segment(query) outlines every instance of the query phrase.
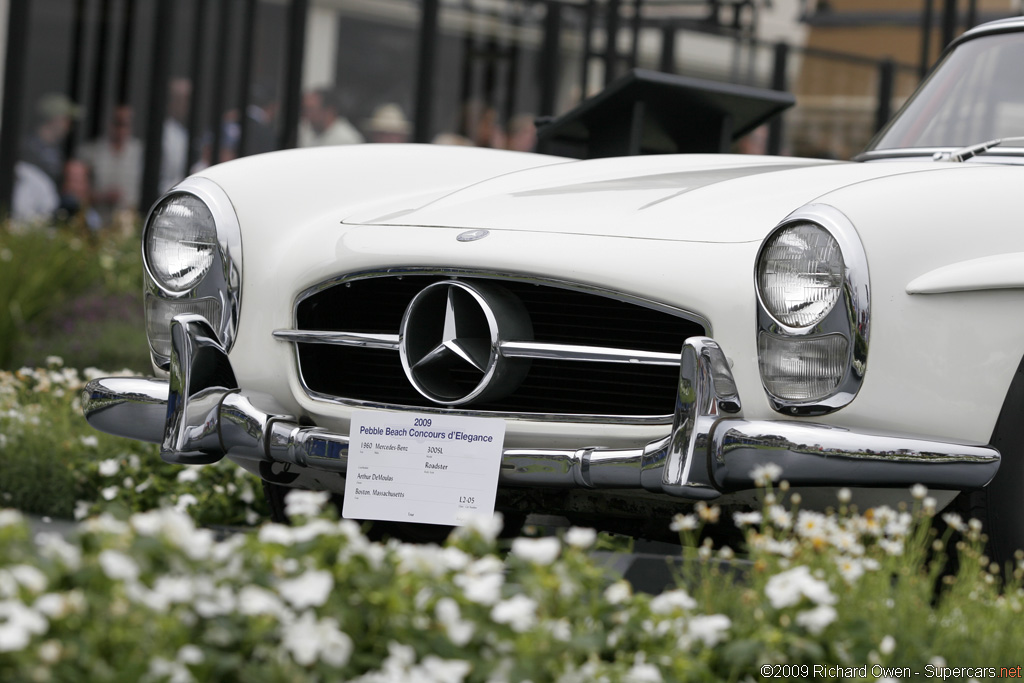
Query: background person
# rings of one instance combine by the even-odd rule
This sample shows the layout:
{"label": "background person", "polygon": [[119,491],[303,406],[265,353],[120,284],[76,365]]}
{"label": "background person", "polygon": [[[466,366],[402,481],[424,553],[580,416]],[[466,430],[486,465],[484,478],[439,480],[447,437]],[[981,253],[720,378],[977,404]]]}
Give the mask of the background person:
{"label": "background person", "polygon": [[80,156],[93,170],[95,204],[106,221],[111,221],[116,213],[138,210],[143,163],[143,143],[132,136],[133,112],[130,105],[118,105],[114,110],[106,136],[81,147]]}
{"label": "background person", "polygon": [[409,142],[412,126],[405,116],[401,107],[394,103],[387,103],[379,106],[375,109],[372,116],[363,124],[369,142],[386,143],[400,143]]}
{"label": "background person", "polygon": [[36,167],[44,172],[53,183],[55,188],[59,184],[64,160],[64,143],[71,128],[72,121],[80,116],[80,108],[64,95],[59,93],[48,93],[38,100],[35,115],[35,125],[23,142],[21,152],[21,160]]}
{"label": "background person", "polygon": [[364,139],[351,123],[342,115],[337,91],[325,88],[320,88],[306,93],[303,99],[302,112],[304,125],[300,130],[300,145],[305,147],[363,143]]}

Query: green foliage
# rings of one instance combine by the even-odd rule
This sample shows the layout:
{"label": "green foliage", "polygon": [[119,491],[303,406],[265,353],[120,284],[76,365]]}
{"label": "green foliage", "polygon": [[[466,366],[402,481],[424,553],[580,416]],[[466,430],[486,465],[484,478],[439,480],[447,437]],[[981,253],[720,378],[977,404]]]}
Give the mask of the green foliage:
{"label": "green foliage", "polygon": [[[861,515],[841,504],[838,512],[803,514],[793,497],[783,507],[768,493],[760,520],[743,518],[749,552],[737,574],[732,552],[702,544],[676,588],[655,596],[637,593],[590,557],[597,534],[575,527],[557,537],[517,538],[506,552],[496,546],[497,520],[477,519],[454,533],[443,546],[370,543],[352,520],[338,520],[326,494],[293,491],[286,501],[294,526],[272,524],[219,541],[184,514],[169,508],[134,515],[124,522],[104,513],[81,524],[70,542],[48,534],[32,541],[18,512],[0,510],[0,680],[225,681],[556,681],[570,683],[634,681],[857,680],[994,677],[1017,656],[1022,635],[1020,569],[1004,585],[981,554],[984,540],[977,525],[949,516],[947,532],[933,533],[931,503],[924,496],[913,512],[879,508]],[[705,507],[694,518],[678,517],[676,524],[685,538],[718,516],[717,509]],[[956,573],[944,572],[947,550],[958,558]]]}
{"label": "green foliage", "polygon": [[0,226],[0,368],[15,369],[20,366],[41,364],[46,355],[63,354],[77,366],[129,367],[141,371],[148,367],[142,317],[141,289],[142,267],[138,236],[133,233],[113,233],[84,237],[72,230],[39,227],[29,229]]}
{"label": "green foliage", "polygon": [[160,459],[158,446],[95,432],[82,417],[79,395],[86,380],[111,374],[91,368],[84,373],[62,366],[61,358],[51,357],[46,368],[23,368],[15,372],[0,371],[0,504],[40,515],[69,518],[101,509],[121,510],[125,514],[166,506],[189,508],[195,518],[204,524],[237,525],[253,524],[267,514],[257,478],[228,462],[212,467],[190,467],[166,464]]}
{"label": "green foliage", "polygon": [[[946,513],[941,533],[933,524],[936,504],[922,487],[912,488],[913,507],[854,509],[843,491],[834,511],[806,510],[769,464],[753,474],[764,486],[761,510],[733,515],[744,539],[743,555],[705,540],[709,525],[722,524],[720,508],[703,504],[671,521],[688,551],[676,587],[657,596],[638,594],[590,553],[598,549],[628,550],[628,543],[574,527],[558,537],[522,538],[498,546],[496,520],[475,520],[441,546],[370,543],[353,521],[337,520],[325,494],[293,492],[286,501],[294,526],[270,524],[220,540],[204,525],[252,525],[266,515],[256,478],[232,464],[182,468],[161,462],[157,447],[96,433],[81,419],[78,392],[95,370],[79,373],[51,357],[46,367],[0,373],[0,681],[185,681],[552,681],[578,683],[631,681],[860,680],[967,677],[992,678],[1017,656],[1024,634],[1024,564],[998,569],[985,556],[980,524]],[[87,517],[70,541],[44,534],[33,540],[15,507],[40,514]]]}

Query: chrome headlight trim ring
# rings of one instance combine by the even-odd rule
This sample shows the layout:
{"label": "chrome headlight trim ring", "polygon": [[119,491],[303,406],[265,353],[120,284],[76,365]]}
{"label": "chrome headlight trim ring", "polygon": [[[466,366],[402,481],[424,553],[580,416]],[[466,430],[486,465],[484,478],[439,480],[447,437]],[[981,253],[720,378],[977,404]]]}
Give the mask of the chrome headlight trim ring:
{"label": "chrome headlight trim ring", "polygon": [[[144,225],[141,245],[145,275],[145,296],[170,301],[213,299],[220,303],[220,321],[209,321],[214,328],[224,349],[229,351],[237,334],[241,297],[242,269],[242,244],[240,224],[230,199],[221,187],[211,180],[201,177],[190,177],[162,195],[149,211]],[[217,247],[213,264],[199,282],[186,291],[178,292],[163,287],[154,276],[147,257],[146,242],[149,228],[156,209],[169,198],[181,194],[191,195],[203,203],[212,214],[216,231]],[[151,348],[151,356],[155,366],[165,370],[169,368],[170,358],[155,351]]]}
{"label": "chrome headlight trim ring", "polygon": [[[849,350],[846,370],[837,387],[825,397],[806,401],[786,399],[773,395],[765,385],[766,394],[774,410],[791,415],[822,415],[843,407],[852,401],[860,389],[866,369],[870,328],[870,284],[866,252],[853,224],[841,211],[827,204],[810,204],[795,211],[778,224],[763,241],[754,264],[754,286],[758,302],[757,335],[769,334],[788,338],[817,337],[832,334],[841,334],[848,340]],[[758,283],[758,270],[765,246],[777,232],[798,223],[812,223],[827,231],[839,245],[845,267],[840,299],[824,317],[815,324],[804,327],[793,327],[780,322],[767,311]]]}

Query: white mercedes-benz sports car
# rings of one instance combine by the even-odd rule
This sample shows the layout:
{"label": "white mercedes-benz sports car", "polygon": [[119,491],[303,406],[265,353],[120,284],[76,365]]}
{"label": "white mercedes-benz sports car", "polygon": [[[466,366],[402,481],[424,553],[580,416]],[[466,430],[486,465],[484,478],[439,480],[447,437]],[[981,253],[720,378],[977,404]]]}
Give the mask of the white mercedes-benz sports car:
{"label": "white mercedes-benz sports car", "polygon": [[720,154],[651,155],[587,160],[470,148],[417,145],[363,145],[276,152],[215,166],[187,179],[158,200],[144,228],[146,319],[155,377],[94,380],[85,391],[84,413],[97,429],[160,444],[167,462],[203,464],[226,457],[268,481],[272,494],[294,486],[342,494],[346,517],[451,526],[474,513],[547,513],[640,534],[667,528],[671,515],[704,500],[739,507],[755,504],[754,468],[773,462],[792,486],[832,502],[837,487],[850,487],[867,502],[895,501],[920,482],[944,505],[957,499],[983,520],[1004,556],[1024,542],[1024,250],[1024,137],[1024,17],[980,26],[959,38],[927,81],[863,155],[853,162]]}

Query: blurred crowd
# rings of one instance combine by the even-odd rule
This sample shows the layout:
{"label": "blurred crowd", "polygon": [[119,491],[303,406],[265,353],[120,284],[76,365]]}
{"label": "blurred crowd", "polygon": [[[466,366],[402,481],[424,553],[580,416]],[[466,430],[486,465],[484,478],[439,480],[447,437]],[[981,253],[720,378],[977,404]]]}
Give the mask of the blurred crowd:
{"label": "blurred crowd", "polygon": [[[138,217],[144,161],[144,144],[136,134],[136,122],[131,105],[116,105],[108,117],[103,134],[84,143],[69,153],[68,139],[83,113],[82,108],[61,93],[48,93],[36,103],[32,124],[24,139],[16,168],[11,217],[18,222],[57,221],[90,234],[115,225],[135,225]],[[163,123],[159,190],[164,192],[188,175],[213,164],[245,156],[279,149],[278,101],[257,86],[245,111],[233,110],[224,114],[218,130],[190,136],[188,121],[192,93],[190,80],[176,77],[169,86],[167,115]],[[299,147],[368,143],[398,143],[411,141],[413,127],[401,105],[391,102],[380,103],[366,120],[352,122],[347,118],[341,91],[330,88],[315,88],[303,94],[298,141]],[[462,105],[453,128],[434,137],[435,144],[463,145],[532,151],[537,141],[533,115],[523,113],[503,123],[496,108],[472,100]]]}

